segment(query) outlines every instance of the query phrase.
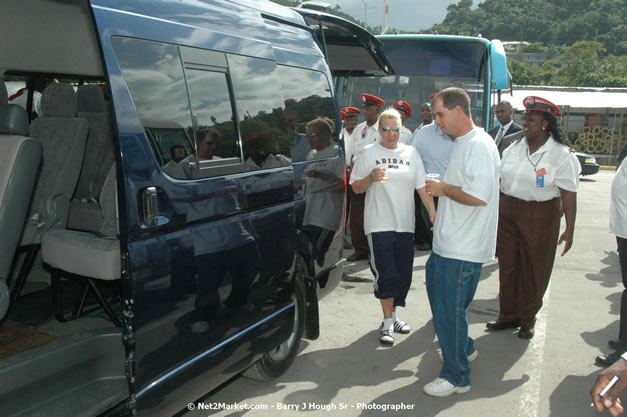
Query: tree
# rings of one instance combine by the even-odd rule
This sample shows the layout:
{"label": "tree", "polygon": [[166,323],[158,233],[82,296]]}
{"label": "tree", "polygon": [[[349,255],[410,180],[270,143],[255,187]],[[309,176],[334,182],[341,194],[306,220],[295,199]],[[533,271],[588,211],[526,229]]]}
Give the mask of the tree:
{"label": "tree", "polygon": [[591,41],[580,41],[567,48],[564,53],[560,56],[560,60],[566,65],[557,73],[557,80],[564,85],[575,86],[584,85],[583,81],[587,73],[599,73],[600,60],[599,59],[606,51],[602,43]]}

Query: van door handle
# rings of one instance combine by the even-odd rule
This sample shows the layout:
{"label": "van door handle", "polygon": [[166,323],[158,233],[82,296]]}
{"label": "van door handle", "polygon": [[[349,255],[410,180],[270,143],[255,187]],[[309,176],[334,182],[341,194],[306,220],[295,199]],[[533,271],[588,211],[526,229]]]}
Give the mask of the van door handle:
{"label": "van door handle", "polygon": [[150,227],[158,225],[159,221],[159,213],[158,194],[157,187],[147,187],[143,192],[143,213],[144,221],[146,226]]}

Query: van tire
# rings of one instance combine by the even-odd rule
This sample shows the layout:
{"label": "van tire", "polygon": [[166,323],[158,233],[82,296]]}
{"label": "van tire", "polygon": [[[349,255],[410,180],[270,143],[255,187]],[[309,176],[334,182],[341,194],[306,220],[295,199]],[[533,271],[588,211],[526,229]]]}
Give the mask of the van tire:
{"label": "van tire", "polygon": [[251,366],[243,373],[244,376],[253,379],[263,381],[270,381],[282,375],[289,367],[298,353],[305,326],[305,315],[306,293],[304,281],[301,274],[307,271],[302,258],[298,257],[296,266],[297,270],[295,276],[294,294],[292,296],[292,300],[295,305],[295,311],[292,331],[287,340],[271,351],[264,354],[263,357]]}

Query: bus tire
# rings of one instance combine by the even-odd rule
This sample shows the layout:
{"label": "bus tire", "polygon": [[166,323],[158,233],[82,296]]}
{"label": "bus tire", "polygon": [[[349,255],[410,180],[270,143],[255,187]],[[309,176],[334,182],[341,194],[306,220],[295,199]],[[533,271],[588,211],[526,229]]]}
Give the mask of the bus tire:
{"label": "bus tire", "polygon": [[[295,306],[294,320],[292,330],[287,340],[269,352],[265,353],[262,358],[252,365],[244,372],[244,376],[255,380],[268,381],[275,379],[284,373],[292,363],[298,352],[305,325],[305,316],[306,294],[304,279],[300,276],[302,271],[297,271],[295,278],[294,294],[291,296]],[[297,270],[299,267],[306,268],[300,257],[297,261]]]}

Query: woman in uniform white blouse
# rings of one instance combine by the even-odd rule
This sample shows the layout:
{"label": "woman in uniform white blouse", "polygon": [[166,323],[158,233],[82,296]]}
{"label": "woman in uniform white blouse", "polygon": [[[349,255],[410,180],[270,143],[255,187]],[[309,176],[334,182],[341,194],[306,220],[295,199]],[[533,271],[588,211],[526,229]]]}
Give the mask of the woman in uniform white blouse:
{"label": "woman in uniform white blouse", "polygon": [[[499,293],[500,309],[498,320],[487,323],[487,330],[499,330],[520,327],[518,337],[530,340],[534,335],[536,315],[542,306],[542,300],[550,279],[558,244],[564,244],[562,256],[572,247],[576,213],[576,201],[580,164],[565,142],[557,123],[559,107],[547,100],[532,95],[523,100],[526,110],[523,126],[524,136],[505,150],[500,168],[501,192],[497,240],[500,289]],[[562,210],[565,218],[565,231],[558,237]]]}

